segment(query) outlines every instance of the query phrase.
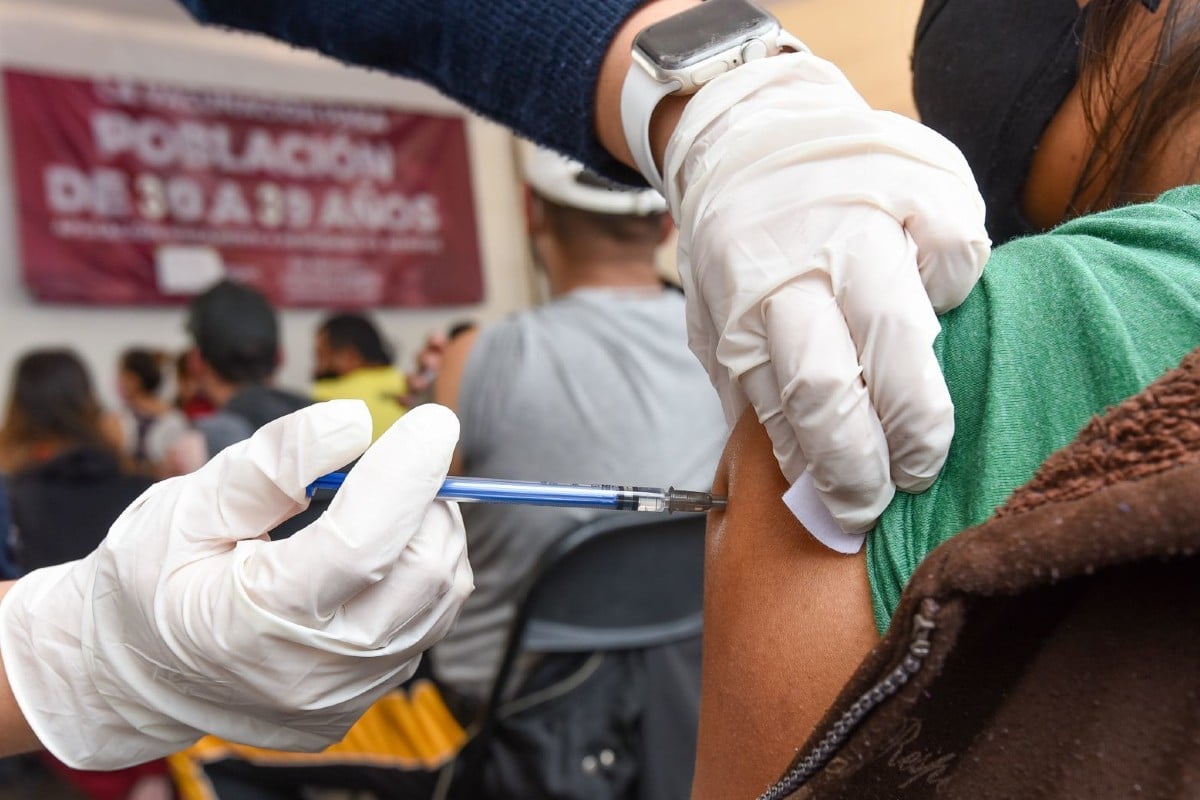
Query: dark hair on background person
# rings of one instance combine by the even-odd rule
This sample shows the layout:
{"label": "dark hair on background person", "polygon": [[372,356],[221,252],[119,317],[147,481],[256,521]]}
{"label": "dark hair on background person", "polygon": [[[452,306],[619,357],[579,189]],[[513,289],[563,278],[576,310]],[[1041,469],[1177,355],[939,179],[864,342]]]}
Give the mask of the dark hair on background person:
{"label": "dark hair on background person", "polygon": [[463,334],[473,330],[478,327],[478,323],[473,320],[459,320],[448,326],[446,333],[446,339],[452,341]]}
{"label": "dark hair on background person", "polygon": [[112,444],[105,434],[102,422],[102,409],[96,397],[88,371],[77,355],[69,349],[47,349],[32,351],[23,356],[15,366],[11,391],[0,433],[0,468],[7,472],[21,469],[33,461],[39,448],[86,444],[108,447]]}
{"label": "dark hair on background person", "polygon": [[324,334],[330,347],[334,349],[350,348],[357,352],[367,366],[387,366],[392,364],[394,359],[391,350],[373,323],[365,315],[354,313],[337,313],[329,317],[321,324],[319,331]]}
{"label": "dark hair on background person", "polygon": [[122,353],[119,360],[119,369],[127,373],[135,378],[142,392],[150,395],[157,394],[162,386],[164,377],[163,370],[166,357],[164,353],[141,348],[129,348]]}
{"label": "dark hair on background person", "polygon": [[[1152,199],[1166,189],[1180,184],[1180,174],[1188,174],[1194,182],[1200,162],[1200,149],[1170,133],[1179,131],[1179,122],[1200,110],[1200,4],[1186,0],[1168,0],[1161,4],[1144,0],[1093,0],[1088,5],[1080,53],[1079,82],[1084,116],[1093,144],[1071,202],[1072,216],[1113,206]],[[1161,25],[1151,56],[1134,58],[1131,42],[1150,32],[1152,25]]]}
{"label": "dark hair on background person", "polygon": [[279,362],[279,328],[276,313],[263,294],[249,287],[224,279],[192,300],[189,309],[187,328],[205,362],[224,380],[235,385],[264,383],[272,376]]}

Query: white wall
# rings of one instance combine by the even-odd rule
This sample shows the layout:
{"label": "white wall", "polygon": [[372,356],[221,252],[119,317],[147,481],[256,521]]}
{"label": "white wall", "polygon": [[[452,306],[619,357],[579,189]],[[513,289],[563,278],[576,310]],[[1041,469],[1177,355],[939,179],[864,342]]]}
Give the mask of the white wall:
{"label": "white wall", "polygon": [[[325,58],[252,36],[202,28],[192,23],[170,0],[33,0],[0,0],[0,65],[75,75],[105,75],[348,103],[380,104],[415,110],[461,113],[456,105],[423,86],[375,72],[345,67]],[[34,304],[21,283],[13,186],[9,161],[8,126],[14,122],[6,119],[0,132],[0,398],[6,398],[12,365],[22,352],[33,346],[70,345],[85,355],[106,401],[115,403],[113,367],[119,350],[134,343],[176,349],[186,346],[182,309],[95,308]],[[485,283],[484,304],[440,310],[386,310],[374,314],[406,362],[427,333],[463,317],[489,321],[530,303],[532,286],[510,136],[498,126],[470,117],[467,128]],[[280,383],[303,389],[311,369],[311,337],[321,312],[288,310],[282,314],[284,359]]]}

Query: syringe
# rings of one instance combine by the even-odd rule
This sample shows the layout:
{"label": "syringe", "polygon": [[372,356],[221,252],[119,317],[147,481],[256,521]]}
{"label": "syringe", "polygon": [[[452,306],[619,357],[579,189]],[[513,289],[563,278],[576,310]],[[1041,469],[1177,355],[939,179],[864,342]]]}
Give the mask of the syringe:
{"label": "syringe", "polygon": [[[706,512],[713,509],[724,509],[727,501],[725,497],[716,497],[707,492],[629,486],[564,484],[450,476],[446,478],[436,497],[441,500],[565,507],[578,507],[665,513],[680,512]],[[335,472],[317,479],[307,490],[308,496],[320,499],[331,498],[346,478],[346,473]]]}

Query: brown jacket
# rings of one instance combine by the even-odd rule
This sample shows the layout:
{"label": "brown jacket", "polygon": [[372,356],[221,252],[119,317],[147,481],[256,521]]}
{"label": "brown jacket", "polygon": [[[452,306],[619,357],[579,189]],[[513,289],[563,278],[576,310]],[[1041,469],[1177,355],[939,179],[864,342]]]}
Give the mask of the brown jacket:
{"label": "brown jacket", "polygon": [[1072,444],[1050,458],[1029,484],[1016,492],[995,518],[950,540],[930,554],[910,580],[886,638],[863,663],[783,777],[763,798],[853,798],[857,800],[912,798],[1030,799],[1037,798],[1200,798],[1200,351],[1195,351],[1178,368],[1086,427]]}

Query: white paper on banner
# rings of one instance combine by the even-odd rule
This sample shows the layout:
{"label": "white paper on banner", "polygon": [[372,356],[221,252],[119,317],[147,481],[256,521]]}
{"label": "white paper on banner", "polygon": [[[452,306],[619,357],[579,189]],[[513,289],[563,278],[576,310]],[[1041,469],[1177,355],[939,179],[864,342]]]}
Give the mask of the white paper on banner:
{"label": "white paper on banner", "polygon": [[165,295],[193,295],[201,293],[225,276],[225,267],[220,254],[214,248],[191,246],[162,246],[155,249],[156,280],[159,291]]}
{"label": "white paper on banner", "polygon": [[785,492],[782,499],[786,506],[817,540],[834,551],[845,554],[855,554],[861,550],[867,534],[849,534],[842,531],[819,497],[812,478],[806,472]]}

